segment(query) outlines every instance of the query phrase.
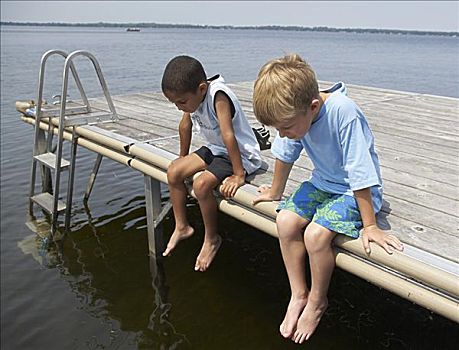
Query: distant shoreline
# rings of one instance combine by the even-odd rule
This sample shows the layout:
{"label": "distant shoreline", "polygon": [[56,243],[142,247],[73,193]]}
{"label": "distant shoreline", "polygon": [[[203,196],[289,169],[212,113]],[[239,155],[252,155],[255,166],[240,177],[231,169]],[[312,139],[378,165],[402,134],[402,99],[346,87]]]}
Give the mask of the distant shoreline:
{"label": "distant shoreline", "polygon": [[205,25],[183,24],[144,23],[108,23],[104,22],[92,23],[67,23],[51,22],[47,23],[27,22],[0,22],[0,26],[42,26],[65,27],[95,27],[118,28],[127,28],[131,27],[142,28],[155,28],[162,29],[166,28],[193,29],[205,29],[246,30],[272,30],[295,31],[322,32],[336,32],[359,33],[393,34],[414,35],[423,35],[446,36],[456,37],[459,36],[459,32],[437,31],[404,30],[394,29],[383,29],[361,28],[336,28],[323,26],[317,27],[289,26],[268,25],[258,26],[244,26],[222,25]]}

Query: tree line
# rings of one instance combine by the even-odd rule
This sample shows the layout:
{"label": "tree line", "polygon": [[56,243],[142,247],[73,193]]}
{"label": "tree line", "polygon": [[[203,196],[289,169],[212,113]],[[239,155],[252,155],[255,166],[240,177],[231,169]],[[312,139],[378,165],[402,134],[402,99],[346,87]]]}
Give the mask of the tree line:
{"label": "tree line", "polygon": [[46,23],[30,22],[0,22],[0,25],[19,26],[41,26],[64,27],[95,27],[118,28],[128,28],[132,27],[139,28],[169,28],[192,29],[224,29],[229,30],[233,29],[242,30],[271,30],[321,32],[337,32],[360,33],[402,34],[426,35],[447,36],[458,36],[459,32],[437,31],[404,30],[398,29],[386,29],[364,28],[338,28],[323,26],[312,27],[296,26],[263,25],[259,26],[244,26],[222,25],[207,25],[185,24],[142,23],[110,23],[106,22],[88,23],[73,23],[51,22]]}

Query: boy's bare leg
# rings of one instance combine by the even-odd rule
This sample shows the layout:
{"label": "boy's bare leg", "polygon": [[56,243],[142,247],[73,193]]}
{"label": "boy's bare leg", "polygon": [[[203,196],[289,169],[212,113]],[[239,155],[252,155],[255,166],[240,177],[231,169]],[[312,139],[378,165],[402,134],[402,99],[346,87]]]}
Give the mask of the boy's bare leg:
{"label": "boy's bare leg", "polygon": [[218,212],[217,203],[212,190],[221,182],[211,172],[206,171],[193,182],[193,190],[198,200],[202,214],[205,230],[204,242],[195,264],[195,270],[203,272],[207,270],[214,258],[221,244],[222,240],[217,231],[217,218]]}
{"label": "boy's bare leg", "polygon": [[306,254],[306,250],[303,239],[303,233],[305,228],[309,221],[302,218],[298,215],[288,210],[281,210],[277,216],[276,221],[281,251],[288,276],[291,290],[291,298],[283,321],[280,326],[280,333],[286,338],[290,338],[295,330],[298,318],[308,302],[308,293],[309,293],[306,282],[305,264]]}
{"label": "boy's bare leg", "polygon": [[180,158],[172,162],[168,169],[168,180],[170,199],[172,204],[175,221],[175,228],[171,237],[163,254],[163,256],[168,256],[180,241],[189,237],[194,233],[194,229],[189,224],[186,214],[186,203],[188,194],[184,182],[186,178],[205,168],[206,164],[200,157],[195,154],[191,154],[185,157]]}
{"label": "boy's bare leg", "polygon": [[296,330],[292,339],[297,343],[302,343],[310,338],[320,321],[322,316],[328,305],[327,293],[332,274],[335,266],[335,258],[331,242],[336,235],[336,233],[325,228],[313,222],[306,229],[304,240],[306,248],[308,252],[311,272],[312,285],[307,304],[300,316],[298,320]]}

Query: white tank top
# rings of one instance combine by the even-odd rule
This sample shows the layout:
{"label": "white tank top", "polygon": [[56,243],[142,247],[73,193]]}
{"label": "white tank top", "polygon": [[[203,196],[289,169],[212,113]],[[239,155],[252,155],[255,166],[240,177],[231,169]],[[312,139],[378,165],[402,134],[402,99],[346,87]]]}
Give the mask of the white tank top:
{"label": "white tank top", "polygon": [[243,166],[247,173],[250,174],[259,169],[262,163],[259,145],[250,125],[235,94],[224,83],[224,78],[218,75],[215,80],[210,81],[205,99],[191,116],[192,122],[194,127],[207,142],[206,146],[211,150],[214,155],[228,155],[228,152],[221,136],[221,132],[219,123],[214,106],[214,99],[217,92],[222,91],[230,98],[234,107],[235,111],[232,121],[235,137],[239,147]]}

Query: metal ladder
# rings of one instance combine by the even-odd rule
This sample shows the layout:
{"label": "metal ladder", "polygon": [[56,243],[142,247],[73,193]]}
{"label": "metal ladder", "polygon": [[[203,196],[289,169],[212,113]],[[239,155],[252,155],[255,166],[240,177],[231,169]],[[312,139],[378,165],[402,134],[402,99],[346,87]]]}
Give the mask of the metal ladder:
{"label": "metal ladder", "polygon": [[[37,106],[35,112],[35,129],[34,144],[30,180],[29,205],[29,214],[33,216],[33,204],[37,204],[46,212],[52,215],[51,235],[54,236],[57,229],[58,214],[65,211],[65,230],[69,230],[74,178],[76,154],[78,137],[74,129],[78,126],[106,121],[117,121],[118,117],[99,64],[95,56],[86,51],[78,50],[68,54],[61,50],[49,50],[42,56],[39,75]],[[79,56],[87,57],[92,62],[105,97],[110,112],[103,111],[93,112],[72,60]],[[52,55],[59,55],[65,58],[60,105],[43,106],[43,91],[46,61]],[[66,100],[68,86],[69,70],[71,71],[82,99],[82,104],[77,104],[67,107],[67,103],[72,104]],[[60,180],[61,172],[69,169],[66,204],[59,200]],[[71,142],[70,161],[62,159],[64,132],[71,128]],[[43,193],[35,194],[35,189],[37,169],[37,163],[42,166]],[[52,140],[57,117],[58,117],[57,148],[56,152],[52,152]],[[46,186],[44,179],[49,175],[49,170],[54,170],[54,187],[51,192],[51,186]],[[47,140],[40,126],[41,120],[48,117]]]}

